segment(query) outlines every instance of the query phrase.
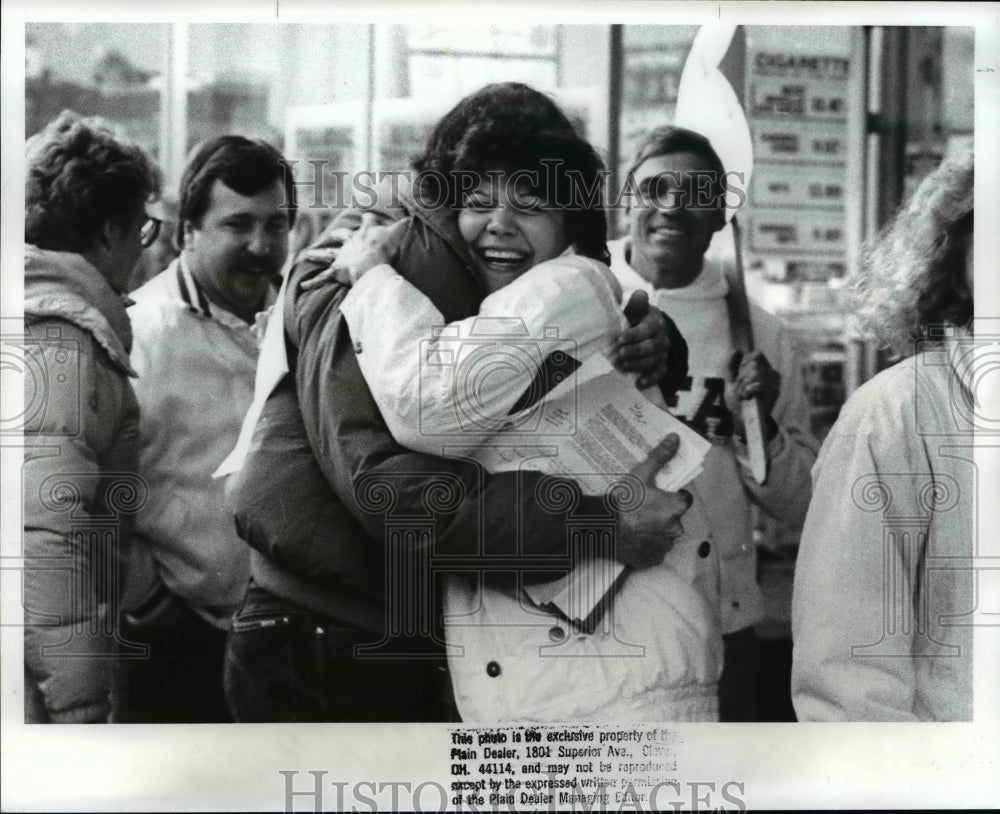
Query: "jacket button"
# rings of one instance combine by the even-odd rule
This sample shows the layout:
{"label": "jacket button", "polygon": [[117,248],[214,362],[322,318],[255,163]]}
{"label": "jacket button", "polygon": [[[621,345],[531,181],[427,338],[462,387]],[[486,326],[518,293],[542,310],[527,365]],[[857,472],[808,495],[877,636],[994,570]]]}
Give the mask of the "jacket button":
{"label": "jacket button", "polygon": [[353,343],[353,348],[356,355],[361,354],[363,350],[361,341],[357,341]]}
{"label": "jacket button", "polygon": [[491,677],[495,677],[499,676],[501,672],[501,668],[498,662],[494,661],[490,661],[486,666],[486,670],[487,674]]}
{"label": "jacket button", "polygon": [[549,638],[554,642],[558,642],[564,640],[566,636],[566,632],[560,626],[553,626],[548,632]]}
{"label": "jacket button", "polygon": [[711,544],[707,541],[703,541],[699,546],[697,551],[699,558],[704,558],[708,557],[711,551]]}

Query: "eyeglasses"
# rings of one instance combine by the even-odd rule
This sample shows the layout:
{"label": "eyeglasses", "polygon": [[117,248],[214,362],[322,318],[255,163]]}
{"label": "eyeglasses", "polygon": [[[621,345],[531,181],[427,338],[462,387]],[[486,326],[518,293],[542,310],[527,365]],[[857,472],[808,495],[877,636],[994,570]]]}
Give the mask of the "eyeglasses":
{"label": "eyeglasses", "polygon": [[141,244],[143,248],[148,248],[155,242],[159,234],[162,221],[158,218],[152,216],[148,216],[146,221],[141,229],[140,236]]}

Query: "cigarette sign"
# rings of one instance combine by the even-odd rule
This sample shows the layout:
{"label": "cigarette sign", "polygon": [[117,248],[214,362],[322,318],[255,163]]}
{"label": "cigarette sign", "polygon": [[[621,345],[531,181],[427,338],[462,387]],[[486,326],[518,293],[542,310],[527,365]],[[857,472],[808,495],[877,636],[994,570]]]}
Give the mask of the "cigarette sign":
{"label": "cigarette sign", "polygon": [[772,254],[809,254],[836,255],[842,253],[845,247],[845,226],[843,213],[805,212],[788,210],[769,212],[761,210],[753,213],[750,219],[750,248],[754,251]]}
{"label": "cigarette sign", "polygon": [[757,121],[751,126],[756,160],[760,162],[787,162],[805,164],[842,164],[846,157],[846,133],[843,124],[835,122],[797,121],[762,119]]}
{"label": "cigarette sign", "polygon": [[755,79],[750,89],[749,112],[753,117],[775,116],[785,119],[792,118],[812,120],[817,119],[843,121],[847,113],[846,82],[834,80],[792,80],[782,77],[760,77]]}
{"label": "cigarette sign", "polygon": [[771,164],[761,164],[751,180],[750,196],[756,206],[765,207],[819,208],[837,210],[843,207],[845,193],[843,173],[839,166],[783,166]]}
{"label": "cigarette sign", "polygon": [[754,146],[755,168],[749,191],[747,248],[752,261],[784,263],[786,273],[814,267],[822,280],[842,267],[846,246],[846,167],[849,155],[847,120],[853,100],[849,98],[850,78],[849,37],[839,28],[814,28],[797,33],[794,28],[777,31],[764,27],[748,28],[746,107]]}
{"label": "cigarette sign", "polygon": [[786,78],[831,79],[846,80],[850,66],[848,57],[828,55],[815,55],[768,51],[758,51],[752,58],[753,72],[758,76],[773,76]]}

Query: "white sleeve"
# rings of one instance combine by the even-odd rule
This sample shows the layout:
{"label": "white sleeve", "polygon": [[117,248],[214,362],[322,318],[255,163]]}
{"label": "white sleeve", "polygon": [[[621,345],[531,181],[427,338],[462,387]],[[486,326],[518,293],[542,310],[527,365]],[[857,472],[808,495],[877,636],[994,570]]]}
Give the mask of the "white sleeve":
{"label": "white sleeve", "polygon": [[[470,445],[497,431],[513,405],[529,387],[542,360],[524,320],[504,318],[500,313],[513,313],[493,296],[493,313],[485,317],[474,316],[448,324],[430,299],[385,263],[367,272],[353,287],[341,305],[363,375],[395,440],[410,449],[440,455],[444,444]],[[490,297],[482,305],[490,311]]]}
{"label": "white sleeve", "polygon": [[[857,485],[866,480],[893,479],[892,504],[899,516],[919,516],[918,493],[909,487],[918,477],[883,474],[919,471],[907,454],[909,443],[886,442],[885,427],[866,427],[858,418],[857,404],[846,406],[842,420],[831,430],[816,466],[813,498],[805,523],[795,570],[792,617],[794,647],[791,692],[796,713],[800,721],[904,721],[916,719],[913,709],[916,686],[914,662],[901,639],[912,639],[912,630],[895,638],[901,652],[887,656],[874,654],[872,644],[883,640],[889,619],[905,619],[919,579],[919,559],[908,556],[904,541],[887,536],[883,515],[857,499]],[[900,583],[887,595],[887,573],[895,574]]]}
{"label": "white sleeve", "polygon": [[541,263],[483,300],[478,315],[447,324],[432,302],[388,265],[379,265],[362,276],[341,304],[364,377],[395,440],[408,448],[440,455],[442,443],[468,445],[501,430],[512,408],[531,387],[545,358],[560,351],[581,361],[595,352],[607,350],[625,324],[611,274],[603,265],[587,258],[568,256]]}
{"label": "white sleeve", "polygon": [[507,318],[520,323],[515,326],[531,339],[556,345],[582,363],[594,353],[609,354],[614,341],[627,325],[620,303],[622,289],[608,267],[597,261],[579,255],[569,254],[538,264],[511,283],[486,298],[480,308],[480,316]]}
{"label": "white sleeve", "polygon": [[482,301],[479,315],[447,324],[432,302],[388,265],[382,264],[363,275],[342,302],[341,310],[347,320],[361,370],[394,438],[408,448],[440,455],[442,444],[472,445],[502,429],[513,406],[530,389],[545,358],[557,351],[581,360],[597,350],[609,347],[624,324],[613,288],[589,267],[598,264],[585,258],[563,257],[537,266]]}

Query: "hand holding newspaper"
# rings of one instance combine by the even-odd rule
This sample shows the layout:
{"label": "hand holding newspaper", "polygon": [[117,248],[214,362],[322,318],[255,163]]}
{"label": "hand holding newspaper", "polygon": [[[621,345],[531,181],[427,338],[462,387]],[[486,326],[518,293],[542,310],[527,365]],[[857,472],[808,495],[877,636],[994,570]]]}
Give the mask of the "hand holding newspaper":
{"label": "hand holding newspaper", "polygon": [[[595,354],[533,409],[541,411],[536,420],[546,435],[560,436],[558,446],[539,446],[539,432],[525,435],[523,446],[518,444],[516,433],[504,432],[494,444],[485,444],[473,454],[492,472],[528,468],[575,479],[586,493],[603,495],[620,489],[626,495],[642,486],[631,482],[628,474],[667,434],[676,433],[681,440],[676,456],[656,475],[656,487],[668,492],[678,490],[702,471],[702,462],[711,446],[709,442],[637,391],[629,377],[617,371],[601,356]],[[578,564],[569,575],[553,582],[526,587],[525,591],[534,604],[558,612],[584,630],[592,630],[628,570],[623,564],[604,558],[593,558]]]}

